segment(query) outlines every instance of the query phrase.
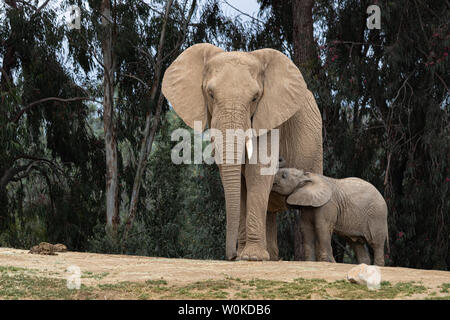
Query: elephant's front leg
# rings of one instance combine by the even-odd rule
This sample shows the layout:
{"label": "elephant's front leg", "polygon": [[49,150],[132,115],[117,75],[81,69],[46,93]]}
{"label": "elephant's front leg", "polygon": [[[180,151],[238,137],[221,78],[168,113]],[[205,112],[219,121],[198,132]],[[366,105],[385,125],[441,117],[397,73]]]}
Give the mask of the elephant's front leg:
{"label": "elephant's front leg", "polygon": [[267,211],[266,228],[266,244],[268,252],[269,252],[270,260],[274,261],[278,261],[278,256],[279,252],[277,242],[277,227],[276,218],[277,214],[269,211],[268,213]]}
{"label": "elephant's front leg", "polygon": [[336,215],[334,214],[334,210],[326,206],[315,209],[315,230],[318,246],[316,258],[318,261],[322,261],[331,262],[335,263],[331,244],[331,240],[334,228],[336,221]]}
{"label": "elephant's front leg", "polygon": [[246,218],[246,241],[245,246],[240,255],[239,258],[243,260],[253,260],[258,261],[271,259],[267,250],[266,237],[266,218],[269,195],[272,188],[274,176],[272,175],[261,175],[260,169],[267,166],[256,164],[254,165],[247,165],[245,169],[245,175],[247,194],[247,198],[246,209],[247,213]]}
{"label": "elephant's front leg", "polygon": [[314,225],[315,223],[315,214],[314,209],[302,208],[302,213],[300,219],[300,226],[301,232],[303,239],[303,243],[305,255],[305,261],[316,261],[316,256],[318,256],[315,251],[318,246],[316,243],[316,238]]}

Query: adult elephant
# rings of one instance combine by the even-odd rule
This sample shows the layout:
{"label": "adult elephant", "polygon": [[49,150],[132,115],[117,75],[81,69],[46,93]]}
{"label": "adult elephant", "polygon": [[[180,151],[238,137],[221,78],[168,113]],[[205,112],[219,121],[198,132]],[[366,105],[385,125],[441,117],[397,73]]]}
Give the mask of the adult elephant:
{"label": "adult elephant", "polygon": [[[309,90],[299,70],[291,60],[279,51],[271,49],[263,49],[250,52],[226,52],[216,46],[204,43],[194,45],[184,51],[165,72],[162,85],[162,91],[177,113],[189,127],[194,128],[194,121],[202,121],[203,126],[220,130],[225,137],[227,129],[241,129],[245,131],[252,128],[258,133],[267,128],[270,137],[271,129],[279,129],[279,154],[286,160],[286,167],[300,168],[315,173],[322,173],[322,125],[321,116],[313,96]],[[271,192],[274,175],[261,175],[261,169],[269,165],[259,162],[252,164],[235,164],[233,160],[227,158],[225,143],[232,143],[235,151],[231,156],[237,159],[239,151],[244,149],[244,143],[238,141],[223,139],[223,145],[215,145],[216,149],[223,150],[223,164],[218,165],[224,190],[226,205],[226,258],[230,260],[238,259],[247,260],[278,260],[276,217],[275,212],[285,210],[284,199]]]}

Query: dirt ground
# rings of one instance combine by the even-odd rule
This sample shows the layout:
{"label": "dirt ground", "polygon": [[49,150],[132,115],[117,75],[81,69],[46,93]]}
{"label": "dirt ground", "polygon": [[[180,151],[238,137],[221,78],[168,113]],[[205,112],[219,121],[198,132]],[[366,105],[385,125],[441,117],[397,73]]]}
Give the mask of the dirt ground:
{"label": "dirt ground", "polygon": [[[150,257],[72,252],[57,253],[58,255],[45,255],[29,254],[27,250],[0,248],[0,266],[9,266],[32,269],[48,277],[67,278],[67,268],[72,265],[79,266],[83,275],[94,275],[90,277],[82,277],[82,284],[89,285],[103,283],[117,283],[123,281],[138,282],[142,281],[163,279],[170,284],[186,284],[204,280],[217,280],[226,277],[239,278],[243,280],[260,279],[288,281],[298,278],[313,279],[317,278],[332,281],[346,279],[347,271],[355,265],[345,264],[336,264],[321,262],[300,262],[294,261],[262,262],[235,262],[207,260],[173,259]],[[450,272],[446,271],[427,270],[393,267],[381,267],[382,281],[388,281],[392,283],[413,281],[420,282],[430,288],[436,288],[445,283],[450,283]]]}

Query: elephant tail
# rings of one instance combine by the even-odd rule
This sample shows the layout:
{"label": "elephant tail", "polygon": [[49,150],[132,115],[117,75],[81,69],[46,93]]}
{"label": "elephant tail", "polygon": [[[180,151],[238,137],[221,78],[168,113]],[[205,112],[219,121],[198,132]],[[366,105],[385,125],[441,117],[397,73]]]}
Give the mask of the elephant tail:
{"label": "elephant tail", "polygon": [[390,253],[389,238],[389,229],[387,216],[388,214],[387,205],[384,201],[384,205],[386,212],[385,224],[386,236],[386,243],[388,255],[390,256],[391,251]]}
{"label": "elephant tail", "polygon": [[389,240],[389,234],[387,231],[386,236],[386,243],[389,256],[390,255],[390,251]]}

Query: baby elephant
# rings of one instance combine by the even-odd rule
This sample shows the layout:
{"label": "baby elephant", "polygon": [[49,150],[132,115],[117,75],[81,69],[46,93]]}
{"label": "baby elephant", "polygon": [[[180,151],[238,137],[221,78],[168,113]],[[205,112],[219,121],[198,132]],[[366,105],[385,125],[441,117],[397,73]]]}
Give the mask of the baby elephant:
{"label": "baby elephant", "polygon": [[[389,250],[387,218],[387,206],[382,196],[373,185],[359,178],[334,179],[317,174],[306,172],[293,168],[282,168],[276,173],[272,190],[287,197],[287,204],[293,207],[300,207],[302,212],[312,221],[301,224],[301,230],[303,235],[306,260],[313,260],[315,251],[318,256],[316,260],[334,262],[331,244],[331,239],[333,231],[349,240],[356,254],[359,263],[370,264],[370,256],[365,246],[365,242],[372,247],[374,252],[374,264],[384,266],[384,245],[386,240]],[[318,247],[314,250],[315,244],[313,239],[315,234]]]}

